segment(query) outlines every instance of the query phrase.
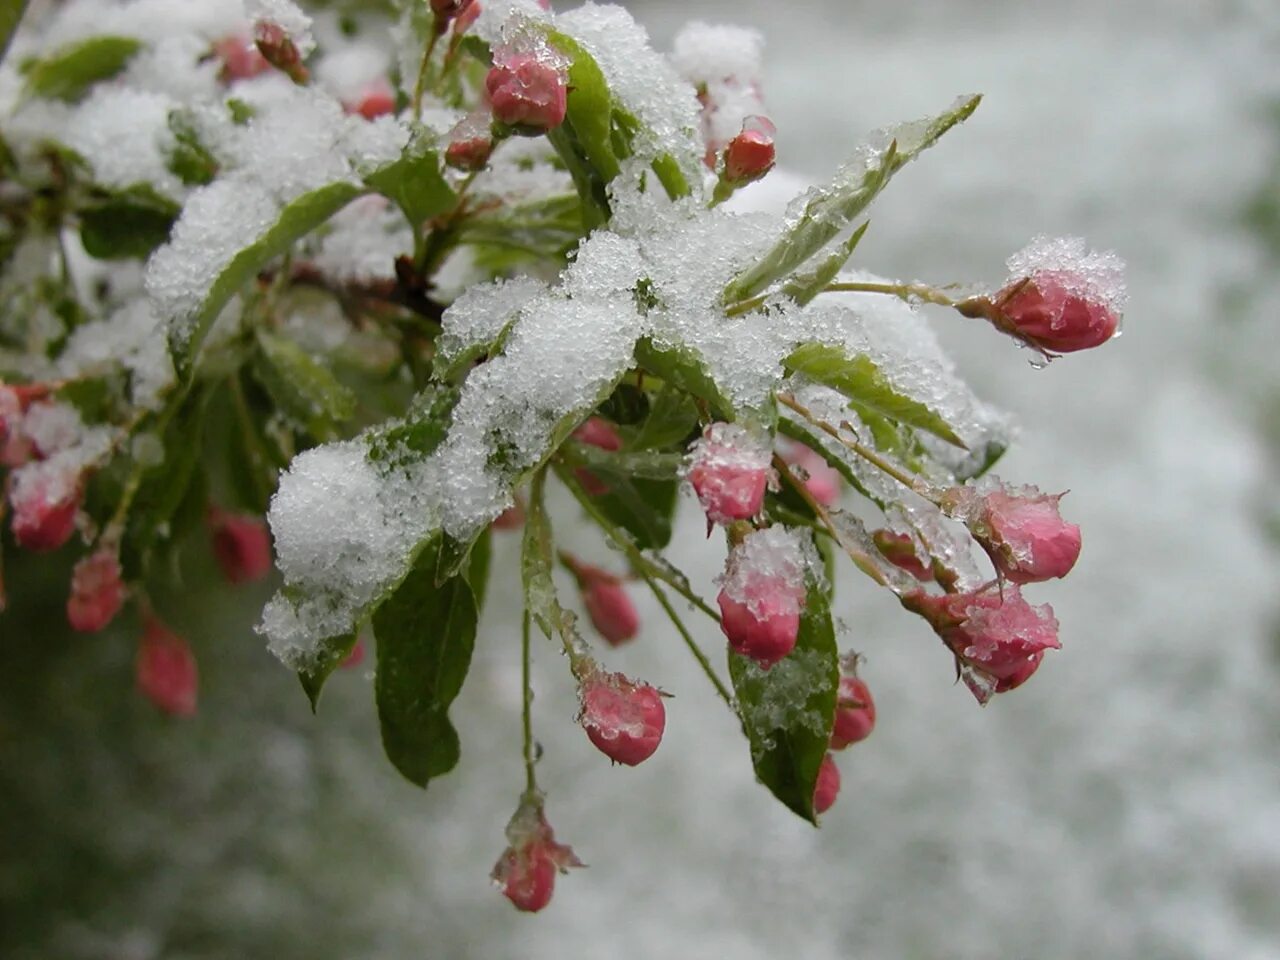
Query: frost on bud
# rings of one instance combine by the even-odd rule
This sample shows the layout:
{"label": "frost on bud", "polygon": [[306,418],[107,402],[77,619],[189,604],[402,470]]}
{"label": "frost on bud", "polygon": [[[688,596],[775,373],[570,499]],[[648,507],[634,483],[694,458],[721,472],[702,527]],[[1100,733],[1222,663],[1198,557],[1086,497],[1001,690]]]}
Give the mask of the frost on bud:
{"label": "frost on bud", "polygon": [[914,538],[908,533],[900,533],[885,529],[878,529],[872,532],[872,541],[879,552],[891,563],[910,574],[918,580],[925,582],[935,579],[932,565],[921,559]]}
{"label": "frost on bud", "polygon": [[[622,439],[614,425],[600,417],[593,416],[578,427],[572,434],[573,438],[581,443],[611,452],[617,452],[622,447]],[[574,474],[585,491],[592,496],[600,496],[608,493],[608,486],[592,472],[584,468],[576,468]]]}
{"label": "frost on bud", "polygon": [[839,500],[841,488],[841,475],[826,460],[823,456],[802,443],[792,443],[787,445],[782,452],[783,458],[790,464],[799,468],[805,489],[819,503],[825,506],[832,506]]}
{"label": "frost on bud", "polygon": [[617,647],[633,639],[639,631],[639,615],[620,578],[601,568],[579,562],[565,553],[562,557],[573,573],[581,590],[584,604],[594,627],[610,646]]}
{"label": "frost on bud", "polygon": [[710,425],[690,449],[687,476],[707,516],[708,523],[725,524],[754,517],[760,512],[771,473],[770,464],[772,455],[769,446],[755,438],[739,424],[718,422]]}
{"label": "frost on bud", "polygon": [[744,120],[741,132],[729,142],[723,153],[724,163],[722,177],[729,185],[741,186],[759,179],[766,175],[774,167],[776,129],[773,123],[763,116],[753,115]]}
{"label": "frost on bud", "polygon": [[545,819],[541,795],[535,793],[524,798],[506,828],[508,846],[493,868],[491,879],[516,908],[525,912],[538,912],[550,903],[557,873],[567,873],[568,868],[583,866],[570,847],[556,842],[552,829]]}
{"label": "frost on bud", "polygon": [[79,474],[57,469],[53,462],[32,465],[16,474],[9,496],[13,512],[11,527],[15,540],[19,546],[37,552],[52,551],[64,545],[72,536],[76,528],[76,520],[82,497],[82,487]]}
{"label": "frost on bud", "polygon": [[942,503],[949,514],[964,521],[1003,577],[1014,583],[1023,584],[1064,577],[1074,567],[1081,549],[1081,532],[1079,526],[1064,521],[1059,512],[1059,502],[1063,494],[1046,495],[1031,487],[1005,489],[995,482],[947,490]]}
{"label": "frost on bud", "polygon": [[855,675],[843,675],[840,681],[837,694],[837,706],[830,741],[830,750],[840,750],[866,739],[873,731],[876,719],[876,707],[869,689],[865,682]]}
{"label": "frost on bud", "polygon": [[225,84],[229,84],[261,75],[272,68],[248,34],[238,33],[223,38],[213,44],[213,56],[221,62],[220,81]]}
{"label": "frost on bud", "polygon": [[254,27],[254,41],[259,52],[268,63],[288,76],[295,84],[304,85],[310,81],[309,71],[302,61],[303,55],[295,41],[283,27],[271,21],[258,21]]}
{"label": "frost on bud", "polygon": [[1024,600],[1017,585],[1009,584],[1002,588],[991,585],[972,591],[932,597],[919,590],[903,595],[902,602],[905,607],[925,617],[954,655],[966,684],[979,702],[984,704],[994,694],[1011,690],[1022,684],[1035,672],[1046,650],[1059,648],[1058,624],[1049,605],[1032,606]]}
{"label": "frost on bud", "polygon": [[270,537],[265,521],[261,517],[235,514],[214,508],[210,510],[208,519],[212,548],[218,564],[228,582],[235,585],[261,580],[270,573],[272,566],[272,555]]}
{"label": "frost on bud", "polygon": [[813,806],[815,814],[821,815],[830,809],[836,801],[841,785],[841,776],[832,756],[829,752],[824,757],[817,776],[813,799]]}
{"label": "frost on bud", "polygon": [[174,716],[189,716],[195,713],[197,704],[198,676],[195,658],[186,640],[171,631],[153,615],[147,615],[135,665],[135,676],[138,689],[157,709]]}
{"label": "frost on bud", "polygon": [[585,679],[579,691],[582,708],[579,720],[592,743],[614,762],[634,766],[649,758],[658,749],[665,727],[665,710],[660,692],[649,685],[634,683],[621,674],[596,672]]}
{"label": "frost on bud", "polygon": [[483,169],[487,164],[493,149],[493,143],[486,115],[477,111],[467,116],[452,129],[448,136],[448,144],[445,150],[445,161],[449,166],[462,171],[473,172]]}
{"label": "frost on bud", "polygon": [[344,108],[348,114],[358,115],[367,120],[373,120],[381,116],[394,114],[396,106],[395,95],[390,85],[385,79],[380,78],[365,88],[358,99],[344,104]]}
{"label": "frost on bud", "polygon": [[485,86],[494,120],[516,134],[536,136],[559,126],[564,120],[567,107],[567,62],[540,38],[521,36],[518,41],[495,51],[494,64],[486,77]]}
{"label": "frost on bud", "polygon": [[796,534],[780,526],[752,532],[731,551],[717,600],[721,613],[721,627],[734,651],[753,660],[763,669],[768,669],[788,655],[796,645],[806,593],[805,573],[807,564]]}
{"label": "frost on bud", "polygon": [[116,616],[124,602],[125,592],[120,564],[114,549],[103,548],[77,562],[72,573],[71,590],[67,605],[67,620],[74,630],[82,632],[96,632],[105,628]]}
{"label": "frost on bud", "polygon": [[985,317],[1000,329],[1051,356],[1101,346],[1117,333],[1125,300],[1124,263],[1114,252],[1087,252],[1084,239],[1036,237],[1028,246],[1009,259],[1010,281],[992,298],[975,298],[959,305],[962,314]]}

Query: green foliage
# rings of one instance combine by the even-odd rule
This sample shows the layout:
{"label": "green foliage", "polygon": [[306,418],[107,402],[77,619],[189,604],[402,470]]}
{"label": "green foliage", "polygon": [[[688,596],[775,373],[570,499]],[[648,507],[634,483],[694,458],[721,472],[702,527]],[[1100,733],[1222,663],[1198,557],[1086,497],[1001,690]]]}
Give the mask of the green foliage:
{"label": "green foliage", "polygon": [[25,61],[21,66],[30,93],[37,96],[68,101],[77,101],[96,83],[113,78],[124,70],[130,61],[142,48],[142,42],[134,38],[118,36],[98,36],[70,44],[41,59]]}
{"label": "green foliage", "polygon": [[260,326],[255,332],[259,350],[255,370],[260,381],[274,399],[277,408],[300,424],[313,436],[319,439],[329,439],[336,436],[340,425],[350,420],[355,415],[357,400],[353,392],[339,382],[327,368],[318,362],[292,340]]}
{"label": "green foliage", "polygon": [[729,668],[740,716],[751,747],[752,761],[758,779],[787,807],[803,819],[816,823],[812,799],[819,768],[827,751],[835,709],[839,672],[838,657],[827,592],[810,576],[795,649],[783,660],[766,671],[736,653],[729,653]]}
{"label": "green foliage", "polygon": [[139,184],[118,192],[102,192],[88,200],[79,210],[81,242],[89,255],[99,259],[117,259],[146,258],[157,247],[166,242],[180,209],[176,203],[160,195],[148,184]]}
{"label": "green foliage", "polygon": [[401,158],[367,177],[366,181],[370,187],[393,201],[401,208],[410,224],[417,230],[430,219],[453,208],[457,200],[455,193],[442,176],[442,163],[432,134],[424,128],[417,128]]}
{"label": "green foliage", "polygon": [[23,16],[28,5],[28,0],[0,0],[0,60],[3,60],[13,36]]}
{"label": "green foliage", "polygon": [[377,642],[377,667],[375,688],[383,745],[388,757],[406,779],[425,788],[431,779],[451,771],[460,758],[459,737],[448,717],[448,709],[460,691],[470,665],[477,624],[477,609],[472,588],[466,577],[457,576],[437,586],[435,575],[439,549],[424,548],[410,573],[374,613],[373,624]]}

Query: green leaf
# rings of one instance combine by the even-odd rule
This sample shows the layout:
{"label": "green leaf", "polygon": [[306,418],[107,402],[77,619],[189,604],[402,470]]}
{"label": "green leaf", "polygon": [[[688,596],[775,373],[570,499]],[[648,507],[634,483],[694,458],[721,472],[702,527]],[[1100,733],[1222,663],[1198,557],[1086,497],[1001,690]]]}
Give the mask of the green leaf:
{"label": "green leaf", "polygon": [[200,464],[208,403],[213,390],[203,389],[188,394],[164,431],[161,441],[163,445],[163,461],[145,473],[132,502],[128,521],[129,541],[138,552],[142,553],[159,540],[167,538],[169,524],[182,502]]}
{"label": "green leaf", "polygon": [[810,577],[795,650],[766,672],[748,658],[729,652],[729,668],[741,719],[750,743],[753,765],[758,779],[789,809],[814,824],[813,793],[819,769],[828,748],[839,679],[838,654],[827,595],[814,579]]}
{"label": "green leaf", "polygon": [[95,197],[79,209],[81,243],[89,255],[99,259],[145,258],[156,248],[167,241],[172,226],[180,210],[177,204],[155,192],[149,185],[139,184],[124,190]]}
{"label": "green leaf", "polygon": [[228,301],[274,257],[286,251],[296,241],[323,223],[362,193],[362,189],[345,181],[322,187],[304,194],[285,206],[276,220],[262,235],[242,249],[222,268],[195,314],[185,322],[170,323],[168,337],[171,356],[180,380],[190,380],[194,360],[209,329]]}
{"label": "green leaf", "polygon": [[688,393],[667,382],[652,403],[649,414],[636,438],[629,447],[634,450],[658,449],[683,443],[697,428],[698,412]]}
{"label": "green leaf", "polygon": [[782,363],[789,374],[800,374],[811,380],[836,390],[854,402],[899,422],[927,431],[956,446],[964,448],[964,444],[942,417],[917,400],[898,392],[870,358],[861,354],[851,357],[843,349],[816,343],[806,343],[795,349]]}
{"label": "green leaf", "polygon": [[675,480],[663,481],[614,475],[600,478],[608,491],[594,498],[600,509],[614,524],[628,531],[640,549],[662,549],[671,541],[672,522],[678,499],[679,482]]}
{"label": "green leaf", "polygon": [[460,389],[450,384],[433,383],[428,385],[415,397],[401,420],[384,426],[371,441],[369,458],[377,462],[381,462],[423,458],[431,454],[445,439],[451,422],[452,411],[460,396]]}
{"label": "green leaf", "polygon": [[981,96],[961,97],[949,110],[936,117],[901,125],[890,131],[894,138],[882,150],[863,148],[855,158],[840,169],[831,183],[813,194],[800,217],[761,260],[731,281],[723,292],[723,302],[730,305],[752,298],[778,279],[788,276],[820,250],[866,209],[898,170],[936,142],[946,132],[969,117],[980,103]]}
{"label": "green leaf", "polygon": [[334,435],[336,426],[350,420],[356,412],[357,399],[354,393],[338,381],[328,369],[314,359],[293,340],[260,327],[256,331],[259,351],[255,368],[259,380],[285,414],[304,426],[312,436],[326,440]]}
{"label": "green leaf", "polygon": [[62,47],[43,59],[28,61],[21,65],[21,71],[26,75],[29,92],[37,96],[68,101],[78,100],[95,83],[112,78],[122,72],[132,57],[142,49],[142,42],[132,37],[112,36],[97,36]]}
{"label": "green leaf", "polygon": [[869,221],[865,221],[828,256],[808,270],[796,274],[783,286],[783,293],[802,306],[809,303],[831,283],[850,258],[869,226]]}
{"label": "green leaf", "polygon": [[637,343],[635,351],[636,363],[666,382],[672,384],[708,404],[713,415],[718,419],[733,420],[733,405],[722,393],[700,359],[689,348],[659,347],[646,337]]}
{"label": "green leaf", "polygon": [[313,714],[317,711],[322,690],[329,676],[338,669],[351,653],[357,643],[358,633],[353,631],[347,634],[326,639],[322,644],[315,664],[311,669],[298,671],[298,677],[301,685],[308,698]]}
{"label": "green leaf", "polygon": [[471,550],[466,571],[463,573],[473,592],[478,612],[483,610],[488,585],[492,555],[492,532],[487,526],[484,531],[474,543]]}
{"label": "green leaf", "polygon": [[416,230],[429,220],[453,208],[457,201],[457,196],[442,175],[442,162],[436,149],[434,136],[424,128],[416,128],[400,159],[380,169],[365,179],[370,187],[395,202],[401,209],[409,222]]}
{"label": "green leaf", "polygon": [[170,150],[167,164],[169,169],[187,185],[205,185],[213,180],[219,168],[217,160],[201,142],[190,110],[172,110],[168,117],[168,126],[174,137],[174,143]]}
{"label": "green leaf", "polygon": [[1,61],[7,52],[12,37],[22,18],[28,4],[28,0],[0,0],[0,59]]}
{"label": "green leaf", "polygon": [[572,38],[555,30],[547,30],[549,43],[571,59],[568,75],[568,91],[565,122],[572,131],[574,141],[580,150],[580,154],[593,169],[598,178],[606,184],[619,174],[620,167],[613,149],[611,119],[613,99],[603,72],[588,51]]}
{"label": "green leaf", "polygon": [[410,573],[372,616],[377,643],[376,698],[384,749],[388,757],[406,779],[425,788],[431,779],[451,771],[460,758],[459,738],[446,712],[462,688],[471,661],[477,624],[477,610],[472,589],[465,577],[456,577],[437,587],[435,580],[438,550],[430,546],[422,551]]}

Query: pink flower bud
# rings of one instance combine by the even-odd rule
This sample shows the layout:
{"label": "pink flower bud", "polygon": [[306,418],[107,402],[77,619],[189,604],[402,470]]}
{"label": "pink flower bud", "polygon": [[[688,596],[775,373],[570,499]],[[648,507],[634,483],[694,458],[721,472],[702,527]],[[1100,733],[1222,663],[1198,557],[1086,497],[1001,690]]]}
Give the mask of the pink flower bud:
{"label": "pink flower bud", "polygon": [[[622,438],[613,424],[602,418],[593,416],[578,427],[572,434],[573,438],[582,443],[611,452],[619,450],[622,445]],[[585,468],[576,468],[573,473],[588,495],[601,496],[608,493],[609,488],[596,474]]]}
{"label": "pink flower bud", "polygon": [[737,424],[714,423],[707,428],[703,436],[692,446],[687,476],[707,516],[709,523],[725,524],[754,517],[760,512],[770,476],[771,450]]}
{"label": "pink flower bud", "polygon": [[730,552],[717,601],[721,611],[721,628],[734,652],[751,659],[766,671],[786,656],[795,648],[806,594],[805,561],[794,533],[780,526],[752,532]]}
{"label": "pink flower bud", "polygon": [[222,64],[220,79],[226,84],[259,76],[272,68],[257,48],[252,39],[245,33],[228,36],[216,42],[213,46],[213,54]]}
{"label": "pink flower bud", "polygon": [[461,36],[475,23],[482,11],[482,6],[479,0],[474,0],[466,5],[453,20],[453,28],[456,36]]}
{"label": "pink flower bud", "polygon": [[1072,277],[1045,272],[1017,281],[1000,291],[995,298],[1001,312],[1011,331],[1044,350],[1053,353],[1066,353],[1097,347],[1111,339],[1118,328],[1119,318],[1106,304],[1072,292]]}
{"label": "pink flower bud", "polygon": [[749,116],[744,120],[742,131],[729,142],[724,152],[724,166],[723,177],[730,184],[741,185],[760,179],[771,170],[775,162],[775,144],[776,127],[767,118],[760,116]]}
{"label": "pink flower bud", "polygon": [[1081,528],[1063,520],[1059,511],[1059,501],[1063,495],[1044,495],[1033,487],[1006,488],[993,481],[983,480],[979,485],[953,488],[944,493],[941,504],[950,515],[962,520],[990,557],[1000,574],[1009,581],[1022,584],[1063,577],[1073,568],[1081,549]]}
{"label": "pink flower bud", "polygon": [[67,620],[74,630],[82,632],[96,632],[106,627],[114,618],[122,606],[125,596],[121,567],[114,549],[103,548],[77,562],[72,572],[71,591],[67,604]]}
{"label": "pink flower bud", "polygon": [[27,469],[42,471],[29,476],[21,475],[10,491],[10,502],[13,509],[11,528],[17,545],[36,552],[52,551],[64,545],[72,536],[76,528],[76,520],[82,497],[82,489],[78,477],[70,478],[42,470],[47,464],[39,464]]}
{"label": "pink flower bud", "polygon": [[837,697],[837,705],[830,742],[830,750],[841,750],[868,737],[874,729],[876,717],[875,703],[865,682],[855,676],[843,676],[840,681]]}
{"label": "pink flower bud", "polygon": [[292,37],[278,24],[267,21],[259,21],[254,26],[254,38],[258,51],[269,64],[284,73],[296,84],[306,84],[310,78],[310,73],[302,61],[302,55]]}
{"label": "pink flower bud", "polygon": [[473,0],[430,0],[430,5],[433,12],[438,18],[449,20],[463,13]]}
{"label": "pink flower bud", "polygon": [[196,661],[186,640],[172,632],[154,616],[147,615],[135,666],[136,683],[141,693],[161,711],[174,716],[189,716],[195,714],[197,703],[198,677]]}
{"label": "pink flower bud", "polygon": [[821,815],[833,806],[837,798],[841,784],[841,776],[832,756],[829,752],[824,757],[817,776],[813,799],[814,814]]}
{"label": "pink flower bud", "polygon": [[559,126],[563,122],[567,107],[567,87],[562,69],[555,63],[531,53],[516,53],[495,61],[486,78],[486,88],[495,120],[513,128],[516,133],[536,135]]}
{"label": "pink flower bud", "polygon": [[985,702],[992,694],[1012,689],[1026,681],[1038,666],[1045,650],[1059,648],[1058,624],[1049,605],[1032,606],[1024,600],[1017,585],[1009,583],[1001,588],[989,585],[974,591],[931,597],[919,589],[902,597],[902,605],[925,617],[953,653],[962,669],[976,674],[964,678],[979,702]]}
{"label": "pink flower bud", "polygon": [[522,503],[517,499],[512,506],[506,509],[492,521],[491,526],[494,530],[505,531],[519,530],[525,522],[525,513]]}
{"label": "pink flower bud", "polygon": [[639,615],[620,579],[599,570],[600,575],[582,579],[583,601],[593,625],[610,646],[618,647],[633,639],[639,631]]}
{"label": "pink flower bud", "polygon": [[917,545],[909,533],[898,533],[885,529],[879,529],[872,532],[872,540],[879,552],[891,563],[907,572],[920,581],[927,582],[934,579],[934,572],[931,565],[922,560],[917,552]]}
{"label": "pink flower bud", "polygon": [[591,742],[614,762],[634,766],[644,761],[654,753],[660,744],[665,725],[665,711],[659,691],[646,684],[636,684],[619,673],[608,674],[596,673],[584,682],[580,691],[582,709],[580,720]]}
{"label": "pink flower bud", "polygon": [[493,149],[493,140],[488,136],[474,136],[467,139],[450,141],[445,152],[445,163],[455,169],[470,172],[481,170],[487,165]]}
{"label": "pink flower bud", "polygon": [[381,116],[394,114],[396,105],[394,92],[387,81],[380,78],[365,89],[358,100],[345,104],[344,108],[348,114],[356,114],[368,120],[373,120]]}
{"label": "pink flower bud", "polygon": [[234,585],[261,580],[270,573],[272,566],[271,542],[266,524],[260,517],[234,514],[214,508],[210,510],[208,521],[214,555],[227,581]]}
{"label": "pink flower bud", "polygon": [[492,869],[491,880],[518,909],[525,912],[538,912],[546,906],[552,898],[557,873],[565,873],[569,868],[583,865],[569,846],[556,842],[553,831],[544,816],[540,793],[524,798],[505,830],[509,845]]}
{"label": "pink flower bud", "polygon": [[366,654],[366,649],[363,637],[359,638],[351,650],[341,662],[339,666],[345,669],[351,669],[357,667],[364,661]]}
{"label": "pink flower bud", "polygon": [[800,468],[803,472],[803,482],[806,490],[817,502],[825,506],[830,506],[837,502],[840,496],[842,478],[838,471],[831,467],[824,457],[804,444],[794,443],[788,444],[783,453],[783,457],[787,462]]}

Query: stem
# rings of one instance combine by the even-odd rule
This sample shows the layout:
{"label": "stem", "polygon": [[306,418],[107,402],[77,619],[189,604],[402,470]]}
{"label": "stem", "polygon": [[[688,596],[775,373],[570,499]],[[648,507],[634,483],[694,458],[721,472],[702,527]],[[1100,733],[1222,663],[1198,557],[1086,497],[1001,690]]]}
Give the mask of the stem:
{"label": "stem", "polygon": [[412,112],[414,121],[418,122],[421,118],[422,102],[425,92],[430,61],[435,47],[439,38],[440,34],[433,22],[432,33],[426,45],[412,96]]}
{"label": "stem", "polygon": [[[825,287],[822,292],[849,292],[878,293],[894,296],[908,302],[916,300],[953,308],[958,306],[959,302],[949,297],[940,290],[924,284],[902,284],[867,282],[832,282]],[[752,311],[764,303],[769,295],[761,294],[732,305],[725,310],[726,316],[733,317]]]}
{"label": "stem", "polygon": [[526,608],[522,620],[522,671],[523,693],[522,716],[523,738],[523,753],[526,772],[526,792],[532,794],[537,792],[535,768],[534,746],[531,717],[532,693],[530,677],[530,614]]}
{"label": "stem", "polygon": [[641,575],[683,639],[686,646],[714,687],[721,698],[731,710],[735,709],[731,694],[717,674],[706,656],[694,640],[668,600],[650,575],[642,570]]}
{"label": "stem", "polygon": [[900,483],[917,494],[936,504],[937,500],[936,495],[918,478],[858,441],[845,436],[842,432],[821,419],[800,403],[791,394],[779,393],[775,396],[779,402],[793,410],[814,426],[820,429]]}
{"label": "stem", "polygon": [[858,549],[839,533],[827,508],[810,493],[804,483],[794,476],[788,464],[776,453],[773,458],[773,465],[814,512],[827,528],[833,539],[846,553],[858,568],[881,586],[892,587],[877,563],[869,554]]}

